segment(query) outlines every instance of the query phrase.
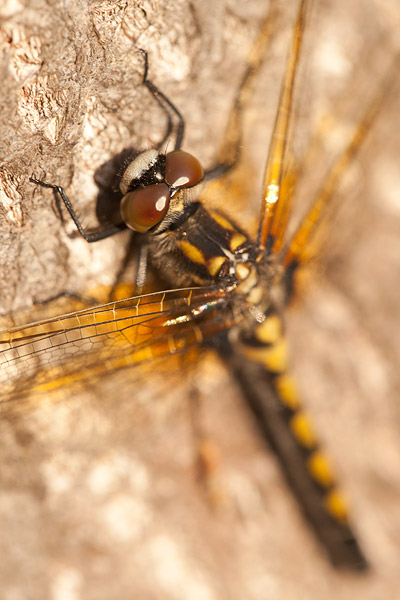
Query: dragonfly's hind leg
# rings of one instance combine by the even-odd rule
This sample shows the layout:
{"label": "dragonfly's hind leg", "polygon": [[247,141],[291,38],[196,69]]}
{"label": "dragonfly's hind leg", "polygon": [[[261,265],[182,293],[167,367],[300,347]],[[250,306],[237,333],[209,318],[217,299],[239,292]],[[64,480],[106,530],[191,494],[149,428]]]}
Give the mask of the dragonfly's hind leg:
{"label": "dragonfly's hind leg", "polygon": [[45,300],[40,300],[36,298],[33,299],[33,304],[37,306],[45,306],[54,302],[60,299],[67,298],[78,302],[88,307],[97,305],[99,302],[99,300],[93,297],[85,296],[71,291],[65,290]]}
{"label": "dragonfly's hind leg", "polygon": [[239,161],[242,141],[243,115],[250,100],[253,86],[256,76],[265,59],[274,34],[277,17],[277,13],[276,8],[272,6],[269,11],[262,25],[257,38],[253,44],[248,60],[247,67],[237,92],[234,104],[230,112],[224,137],[216,159],[216,165],[205,171],[204,180],[210,180],[222,177],[226,175],[236,167]]}
{"label": "dragonfly's hind leg", "polygon": [[196,468],[197,478],[209,501],[212,507],[219,507],[224,501],[226,494],[220,476],[220,471],[221,459],[219,447],[215,442],[208,434],[202,422],[202,411],[200,394],[198,389],[194,382],[190,380],[190,390],[188,395],[190,418]]}

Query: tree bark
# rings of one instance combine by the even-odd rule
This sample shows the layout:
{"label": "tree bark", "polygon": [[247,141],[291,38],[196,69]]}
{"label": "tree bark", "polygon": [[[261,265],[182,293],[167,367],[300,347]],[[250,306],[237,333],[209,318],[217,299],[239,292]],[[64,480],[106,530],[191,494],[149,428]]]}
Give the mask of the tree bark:
{"label": "tree bark", "polygon": [[[395,598],[399,590],[398,559],[400,548],[398,397],[399,332],[398,283],[400,248],[398,86],[388,96],[355,165],[338,195],[340,208],[314,277],[298,284],[304,296],[292,309],[287,322],[294,368],[308,406],[335,461],[354,506],[354,522],[374,571],[360,579],[334,572],[302,520],[274,461],[260,440],[228,372],[211,357],[192,367],[187,380],[175,374],[170,382],[164,372],[148,374],[144,384],[121,372],[63,402],[39,408],[14,420],[2,419],[0,443],[0,587],[5,597],[73,599],[144,598],[260,599],[271,598]],[[138,151],[159,143],[165,131],[165,116],[142,83],[143,61],[139,48],[149,51],[150,77],[181,110],[186,120],[185,149],[196,154],[207,168],[213,164],[251,46],[268,6],[260,0],[137,1],[55,2],[11,0],[0,9],[2,64],[0,155],[0,309],[5,315],[67,290],[83,294],[100,284],[112,285],[130,239],[125,233],[91,246],[77,236],[67,217],[62,225],[51,192],[29,183],[30,175],[64,187],[85,225],[94,226],[112,213],[103,204],[103,185],[112,183],[113,159],[128,148]],[[396,0],[319,2],[310,19],[298,92],[294,146],[296,154],[304,154],[312,130],[323,139],[304,177],[300,202],[309,201],[382,78],[397,51],[400,11]],[[275,34],[244,123],[242,200],[219,199],[235,218],[254,228],[268,143],[296,2],[281,2]],[[203,427],[218,446],[222,457],[215,484],[222,501],[214,511],[196,479],[194,447],[187,399],[194,387],[201,400]]]}

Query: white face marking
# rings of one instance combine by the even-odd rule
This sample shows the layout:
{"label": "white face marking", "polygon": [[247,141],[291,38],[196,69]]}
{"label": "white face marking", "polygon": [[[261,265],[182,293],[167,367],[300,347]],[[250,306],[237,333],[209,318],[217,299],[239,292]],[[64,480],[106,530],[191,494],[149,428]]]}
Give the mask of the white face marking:
{"label": "white face marking", "polygon": [[139,154],[127,167],[121,179],[120,186],[121,193],[125,195],[127,192],[130,184],[132,180],[140,177],[149,167],[155,163],[159,155],[158,150],[154,149],[150,149]]}

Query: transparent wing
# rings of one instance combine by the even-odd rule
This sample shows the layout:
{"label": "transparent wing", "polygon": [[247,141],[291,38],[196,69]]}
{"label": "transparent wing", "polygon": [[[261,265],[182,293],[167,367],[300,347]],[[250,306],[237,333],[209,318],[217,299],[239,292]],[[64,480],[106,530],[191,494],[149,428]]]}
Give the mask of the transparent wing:
{"label": "transparent wing", "polygon": [[0,411],[17,410],[19,403],[14,401],[29,395],[46,395],[69,386],[98,378],[110,371],[137,366],[155,359],[184,352],[199,345],[231,325],[228,319],[222,318],[221,308],[226,302],[226,292],[216,288],[187,288],[182,290],[172,290],[144,295],[81,310],[26,325],[15,327],[0,333]]}
{"label": "transparent wing", "polygon": [[297,18],[293,32],[291,45],[287,59],[285,71],[281,86],[280,97],[270,144],[264,180],[264,188],[258,234],[258,242],[261,247],[270,251],[275,241],[271,234],[276,229],[277,219],[282,209],[282,204],[286,204],[285,197],[281,197],[281,190],[285,167],[284,162],[288,137],[290,118],[294,95],[294,87],[298,66],[305,25],[305,19],[308,5],[306,0],[300,2]]}
{"label": "transparent wing", "polygon": [[305,262],[316,254],[321,244],[318,236],[322,231],[322,227],[330,216],[340,182],[359,151],[364,141],[396,82],[400,61],[400,53],[398,52],[393,61],[366,107],[346,146],[336,159],[329,171],[309,209],[292,237],[284,249],[282,262],[284,266],[288,268]]}

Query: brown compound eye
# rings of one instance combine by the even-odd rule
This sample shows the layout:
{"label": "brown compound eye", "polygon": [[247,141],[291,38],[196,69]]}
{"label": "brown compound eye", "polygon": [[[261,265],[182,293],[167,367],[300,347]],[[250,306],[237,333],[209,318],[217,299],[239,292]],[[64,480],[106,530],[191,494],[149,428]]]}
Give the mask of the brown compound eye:
{"label": "brown compound eye", "polygon": [[171,186],[178,188],[185,188],[194,186],[202,180],[204,173],[203,169],[199,161],[192,155],[181,150],[176,150],[166,154],[165,181]]}
{"label": "brown compound eye", "polygon": [[120,207],[121,216],[128,227],[133,230],[140,233],[145,233],[150,229],[162,221],[168,209],[170,200],[170,195],[168,187],[163,183],[153,185],[144,187],[128,193],[122,199]]}

